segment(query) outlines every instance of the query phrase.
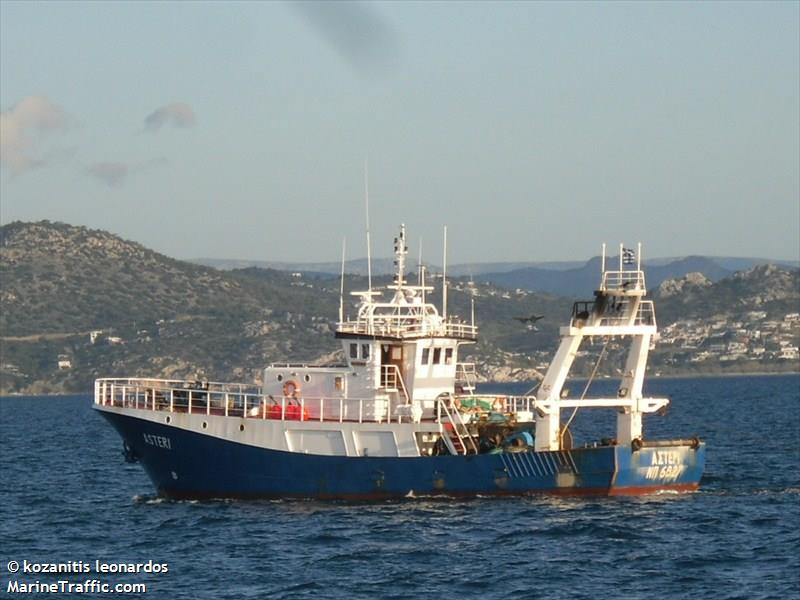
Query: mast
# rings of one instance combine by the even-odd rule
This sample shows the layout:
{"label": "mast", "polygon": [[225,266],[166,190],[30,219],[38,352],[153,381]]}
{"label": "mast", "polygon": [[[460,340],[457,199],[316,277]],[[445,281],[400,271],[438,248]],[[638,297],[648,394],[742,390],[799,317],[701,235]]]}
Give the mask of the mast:
{"label": "mast", "polygon": [[394,239],[394,280],[386,288],[394,291],[392,298],[384,301],[375,299],[382,294],[378,291],[354,291],[350,293],[361,298],[356,320],[342,321],[337,330],[337,337],[360,335],[378,335],[389,338],[402,338],[437,337],[454,338],[465,341],[474,341],[477,337],[477,328],[465,323],[451,323],[446,321],[434,305],[426,302],[426,294],[434,288],[425,284],[425,265],[420,266],[420,285],[408,284],[405,275],[408,251],[405,226],[401,224],[399,234]]}
{"label": "mast", "polygon": [[444,226],[443,241],[443,254],[442,289],[442,317],[446,322],[447,316],[447,291],[446,274],[447,252],[447,226]]}

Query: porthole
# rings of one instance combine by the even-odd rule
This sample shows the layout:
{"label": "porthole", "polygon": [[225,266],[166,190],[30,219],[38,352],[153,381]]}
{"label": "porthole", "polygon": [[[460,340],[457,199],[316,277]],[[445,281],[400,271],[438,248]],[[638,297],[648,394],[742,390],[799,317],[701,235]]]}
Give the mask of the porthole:
{"label": "porthole", "polygon": [[243,432],[245,430],[245,426],[244,424],[240,424],[239,428],[240,432]]}
{"label": "porthole", "polygon": [[311,378],[309,374],[305,374],[304,377],[304,381],[306,382],[310,382]]}
{"label": "porthole", "polygon": [[278,382],[281,382],[283,380],[283,376],[282,374],[278,374],[276,378]]}
{"label": "porthole", "polygon": [[165,421],[168,425],[171,422],[171,418],[172,417],[168,416],[165,419]]}
{"label": "porthole", "polygon": [[207,429],[208,423],[204,421],[202,424],[202,428],[205,429]]}

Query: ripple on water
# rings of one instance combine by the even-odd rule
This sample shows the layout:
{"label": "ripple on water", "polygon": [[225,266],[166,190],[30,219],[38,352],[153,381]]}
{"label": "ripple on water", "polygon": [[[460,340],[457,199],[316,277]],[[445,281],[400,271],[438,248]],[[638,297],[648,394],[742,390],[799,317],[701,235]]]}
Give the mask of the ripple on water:
{"label": "ripple on water", "polygon": [[[800,377],[653,381],[651,393],[673,397],[672,412],[645,424],[656,434],[695,432],[707,442],[707,470],[698,493],[634,498],[479,498],[466,501],[436,497],[369,503],[301,501],[171,501],[157,497],[140,466],[122,463],[117,434],[90,410],[88,398],[28,401],[20,398],[0,398],[0,538],[0,562],[15,559],[144,561],[148,559],[169,563],[169,575],[148,579],[156,598],[296,598],[403,599],[413,596],[503,598],[597,598],[601,597],[748,598],[800,597],[800,500],[797,441],[800,422],[796,409]],[[752,399],[765,405],[758,421],[730,417],[732,409]],[[578,425],[591,433],[595,424],[586,419]]]}

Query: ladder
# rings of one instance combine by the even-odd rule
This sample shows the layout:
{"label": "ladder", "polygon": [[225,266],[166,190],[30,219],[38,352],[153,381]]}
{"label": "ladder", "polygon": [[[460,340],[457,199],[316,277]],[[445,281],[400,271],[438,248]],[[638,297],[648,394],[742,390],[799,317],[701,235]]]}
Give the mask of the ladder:
{"label": "ladder", "polygon": [[[463,420],[460,413],[453,404],[453,397],[450,393],[441,395],[438,403],[448,422],[444,422],[445,428],[445,434],[442,438],[450,453],[454,455],[478,454],[478,447],[473,437],[469,432],[466,424]],[[447,428],[449,424],[453,429]],[[441,415],[440,416],[440,422],[442,422]]]}

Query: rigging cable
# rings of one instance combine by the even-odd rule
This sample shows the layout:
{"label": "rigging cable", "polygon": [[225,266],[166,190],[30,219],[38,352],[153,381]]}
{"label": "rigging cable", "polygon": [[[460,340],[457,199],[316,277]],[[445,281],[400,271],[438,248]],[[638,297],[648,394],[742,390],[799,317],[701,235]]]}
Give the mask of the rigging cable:
{"label": "rigging cable", "polygon": [[[585,397],[587,392],[596,374],[600,364],[604,356],[612,336],[606,336],[606,340],[600,353],[593,369],[580,397],[581,402]],[[562,446],[564,435],[578,412],[579,407],[575,406],[573,411],[566,424],[561,430],[559,437],[559,446]]]}

